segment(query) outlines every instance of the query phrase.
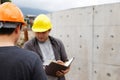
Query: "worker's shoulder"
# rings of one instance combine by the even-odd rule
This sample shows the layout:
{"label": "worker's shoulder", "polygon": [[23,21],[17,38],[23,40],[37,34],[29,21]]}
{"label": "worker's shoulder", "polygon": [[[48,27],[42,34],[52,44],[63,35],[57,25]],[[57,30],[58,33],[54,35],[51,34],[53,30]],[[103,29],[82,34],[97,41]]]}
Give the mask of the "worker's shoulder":
{"label": "worker's shoulder", "polygon": [[18,53],[18,55],[25,58],[25,57],[30,58],[35,58],[39,57],[35,52],[31,51],[21,48],[17,48],[17,50],[16,50]]}
{"label": "worker's shoulder", "polygon": [[60,42],[62,42],[62,40],[58,38],[51,36],[49,36],[49,39],[53,41]]}
{"label": "worker's shoulder", "polygon": [[25,42],[24,45],[29,45],[33,44],[37,42],[36,38],[35,37],[31,39],[30,40]]}
{"label": "worker's shoulder", "polygon": [[32,51],[27,50],[22,48],[16,47],[18,48],[14,48],[13,51],[12,55],[14,55],[12,57],[15,62],[18,63],[23,63],[18,65],[20,65],[29,66],[30,68],[30,65],[33,67],[35,63],[41,61],[38,55]]}
{"label": "worker's shoulder", "polygon": [[28,41],[23,44],[23,48],[27,47],[31,47],[35,45],[37,42],[35,42],[35,38],[32,39]]}
{"label": "worker's shoulder", "polygon": [[51,36],[49,38],[52,43],[60,45],[63,44],[62,40],[58,38]]}

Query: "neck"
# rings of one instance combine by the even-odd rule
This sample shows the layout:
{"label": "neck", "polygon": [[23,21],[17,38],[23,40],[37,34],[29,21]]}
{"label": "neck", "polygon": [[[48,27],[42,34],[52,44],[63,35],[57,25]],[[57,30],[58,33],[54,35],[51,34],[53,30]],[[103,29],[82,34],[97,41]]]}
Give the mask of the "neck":
{"label": "neck", "polygon": [[0,34],[0,46],[14,46],[14,42],[11,38],[10,40],[11,37],[5,36],[1,36]]}

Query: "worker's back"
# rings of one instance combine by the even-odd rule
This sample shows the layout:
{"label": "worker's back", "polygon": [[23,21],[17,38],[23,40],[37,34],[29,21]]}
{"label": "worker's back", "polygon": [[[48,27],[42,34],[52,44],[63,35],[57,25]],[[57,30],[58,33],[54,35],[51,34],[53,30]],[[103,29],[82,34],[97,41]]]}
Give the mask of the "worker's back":
{"label": "worker's back", "polygon": [[[37,55],[32,52],[24,50],[14,46],[11,46],[7,47],[0,47],[0,80],[47,80],[44,78],[46,78],[45,76],[40,73],[43,72],[44,72],[40,63],[40,61]],[[39,70],[41,71],[38,71]]]}

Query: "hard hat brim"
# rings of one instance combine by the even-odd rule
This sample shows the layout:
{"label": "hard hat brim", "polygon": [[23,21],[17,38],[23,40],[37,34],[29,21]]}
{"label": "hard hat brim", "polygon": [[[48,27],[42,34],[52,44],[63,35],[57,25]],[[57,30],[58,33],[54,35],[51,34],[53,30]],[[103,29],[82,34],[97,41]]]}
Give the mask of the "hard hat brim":
{"label": "hard hat brim", "polygon": [[45,32],[51,29],[52,28],[46,29],[36,29],[32,28],[32,31],[35,32]]}

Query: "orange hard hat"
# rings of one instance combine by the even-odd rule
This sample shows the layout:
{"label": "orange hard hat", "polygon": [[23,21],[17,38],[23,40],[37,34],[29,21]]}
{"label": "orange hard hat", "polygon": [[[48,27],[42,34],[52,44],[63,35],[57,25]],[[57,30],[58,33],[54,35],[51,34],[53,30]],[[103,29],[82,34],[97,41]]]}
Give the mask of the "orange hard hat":
{"label": "orange hard hat", "polygon": [[24,26],[25,24],[24,17],[20,9],[14,4],[10,2],[6,2],[0,5],[0,21],[7,22],[18,22],[23,24]]}

